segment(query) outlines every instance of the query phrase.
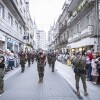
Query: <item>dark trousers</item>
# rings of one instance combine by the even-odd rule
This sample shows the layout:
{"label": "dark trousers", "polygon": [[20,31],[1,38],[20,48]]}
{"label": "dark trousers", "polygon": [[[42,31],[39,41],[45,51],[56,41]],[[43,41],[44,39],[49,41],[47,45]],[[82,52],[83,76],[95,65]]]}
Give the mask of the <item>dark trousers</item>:
{"label": "dark trousers", "polygon": [[30,68],[30,59],[28,57],[28,65]]}
{"label": "dark trousers", "polygon": [[91,64],[86,65],[88,66],[88,77],[91,82],[92,80],[92,74],[91,76],[92,69]]}

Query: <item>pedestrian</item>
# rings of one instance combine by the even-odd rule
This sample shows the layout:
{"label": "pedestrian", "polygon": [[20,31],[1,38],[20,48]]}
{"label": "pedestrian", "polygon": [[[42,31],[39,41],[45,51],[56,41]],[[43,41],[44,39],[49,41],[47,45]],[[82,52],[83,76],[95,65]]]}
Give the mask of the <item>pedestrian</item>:
{"label": "pedestrian", "polygon": [[37,56],[37,68],[39,79],[38,83],[39,83],[43,82],[44,72],[45,61],[46,59],[45,55],[44,55],[42,50],[40,50]]}
{"label": "pedestrian", "polygon": [[31,52],[28,51],[27,54],[28,66],[29,67],[30,67],[31,57]]}
{"label": "pedestrian", "polygon": [[21,52],[19,54],[20,62],[21,68],[21,72],[24,72],[25,70],[26,58],[26,54],[22,49]]}
{"label": "pedestrian", "polygon": [[49,52],[47,56],[47,60],[48,60],[49,67],[51,67],[51,52]]}
{"label": "pedestrian", "polygon": [[1,95],[4,91],[4,79],[3,81],[5,70],[5,63],[4,65],[5,60],[3,55],[3,51],[1,49],[0,52],[0,93]]}
{"label": "pedestrian", "polygon": [[88,95],[87,91],[86,80],[85,74],[87,73],[85,71],[86,67],[85,69],[86,65],[86,61],[84,57],[81,56],[83,55],[79,52],[77,52],[76,55],[76,57],[71,60],[72,63],[74,67],[74,70],[76,83],[77,95],[79,96],[80,95],[79,86],[79,82],[80,78],[81,78],[83,85],[84,91],[84,95],[87,96]]}
{"label": "pedestrian", "polygon": [[52,72],[54,72],[55,67],[56,55],[53,51],[51,54],[51,60],[52,68]]}
{"label": "pedestrian", "polygon": [[33,65],[34,62],[34,56],[35,58],[34,50],[31,54],[31,59]]}
{"label": "pedestrian", "polygon": [[94,52],[93,57],[93,58],[91,62],[92,69],[92,73],[91,74],[93,77],[92,82],[93,80],[93,84],[97,84],[98,76],[99,76],[99,72],[97,70],[97,65],[98,61],[96,61],[96,54]]}
{"label": "pedestrian", "polygon": [[91,50],[88,50],[87,53],[88,57],[90,61],[90,63],[88,63],[88,81],[92,81],[92,77],[91,73],[92,71],[91,62],[93,58],[93,56]]}
{"label": "pedestrian", "polygon": [[13,70],[14,64],[14,51],[12,49],[9,55],[9,64],[8,65],[11,70]]}

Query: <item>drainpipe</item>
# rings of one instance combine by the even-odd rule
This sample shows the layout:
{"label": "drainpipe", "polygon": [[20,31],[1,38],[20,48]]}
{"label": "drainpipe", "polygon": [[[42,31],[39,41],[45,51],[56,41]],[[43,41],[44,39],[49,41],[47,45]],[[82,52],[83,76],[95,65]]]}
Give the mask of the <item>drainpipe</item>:
{"label": "drainpipe", "polygon": [[97,42],[97,50],[100,50],[100,45],[99,41],[100,43],[99,34],[99,11],[98,7],[99,9],[98,4],[99,3],[98,0],[96,0],[96,30]]}

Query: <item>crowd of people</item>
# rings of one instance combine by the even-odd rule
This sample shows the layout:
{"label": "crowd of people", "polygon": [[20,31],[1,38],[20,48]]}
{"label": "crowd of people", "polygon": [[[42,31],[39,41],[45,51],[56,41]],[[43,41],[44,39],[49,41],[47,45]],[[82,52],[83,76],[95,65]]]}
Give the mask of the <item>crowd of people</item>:
{"label": "crowd of people", "polygon": [[[84,56],[86,60],[86,76],[88,81],[93,81],[93,84],[97,84],[98,79],[100,75],[100,51],[96,51],[88,50],[84,52],[85,53],[80,52],[82,56]],[[68,64],[66,65],[71,65],[71,58],[72,58],[76,55],[74,50],[72,55],[69,55],[69,53],[64,54],[62,53],[58,54],[61,56],[57,58],[59,59],[58,60],[62,62],[63,63]]]}
{"label": "crowd of people", "polygon": [[[39,79],[38,83],[39,81],[39,83],[43,83],[44,71],[44,70],[46,63],[46,56],[48,61],[49,67],[52,67],[52,72],[54,72],[55,67],[54,69],[56,58],[56,54],[54,52],[48,53],[45,52],[41,49],[37,51],[26,51],[28,52],[21,50],[21,51],[17,53],[12,50],[10,51],[11,50],[6,50],[4,53],[4,51],[0,49],[0,93],[1,95],[4,91],[4,82],[3,78],[4,80],[4,75],[9,71],[13,70],[18,67],[20,66],[21,68],[21,73],[24,73],[25,69],[25,66],[27,62],[27,67],[28,67],[32,66],[30,65],[34,63],[34,59],[37,63],[37,68]],[[49,58],[50,55],[50,60]]]}
{"label": "crowd of people", "polygon": [[[46,64],[46,60],[48,63],[49,67],[51,67],[51,71],[54,72],[55,70],[55,65],[56,59],[57,59],[63,63],[68,63],[66,64],[71,65],[74,71],[75,75],[76,84],[77,94],[80,95],[79,88],[79,81],[80,77],[82,80],[84,91],[84,95],[87,96],[88,94],[87,92],[86,79],[93,82],[93,84],[97,84],[100,74],[100,52],[98,51],[94,51],[88,50],[84,52],[77,51],[76,53],[75,50],[71,56],[69,53],[63,54],[61,55],[53,51],[51,52],[45,52],[41,49],[37,51],[28,51],[26,52],[22,50],[18,53],[17,53],[12,50],[13,51],[6,50],[5,52],[1,50],[0,51],[0,94],[4,92],[4,88],[3,90],[4,84],[4,79],[3,81],[4,76],[8,71],[13,70],[19,66],[20,64],[21,68],[21,69],[22,74],[25,70],[25,65],[27,62],[29,68],[30,66],[30,65],[34,63],[34,60],[36,60],[37,64],[37,68],[39,79],[38,83],[43,83],[44,71],[45,66]],[[47,60],[46,59],[47,56]]]}
{"label": "crowd of people", "polygon": [[89,81],[93,81],[91,82],[96,85],[98,82],[99,84],[100,78],[100,51],[88,50],[83,52],[81,51],[76,51],[78,52],[73,51],[72,55],[69,55],[69,53],[64,54],[62,53],[58,54],[58,55],[57,59],[61,62],[66,64],[72,66],[73,69],[75,74],[76,84],[77,94],[80,95],[79,88],[79,81],[80,77],[81,77],[83,85],[84,91],[85,91],[85,95],[88,95],[87,91],[86,82],[85,80]]}

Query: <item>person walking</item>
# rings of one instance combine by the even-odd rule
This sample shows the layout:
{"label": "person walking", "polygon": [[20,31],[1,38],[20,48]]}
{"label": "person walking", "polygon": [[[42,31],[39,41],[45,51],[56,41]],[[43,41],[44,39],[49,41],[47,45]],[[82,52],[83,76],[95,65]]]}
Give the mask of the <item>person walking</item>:
{"label": "person walking", "polygon": [[32,64],[34,63],[34,59],[35,55],[34,50],[31,54],[31,58]]}
{"label": "person walking", "polygon": [[53,52],[52,51],[51,58],[52,70],[52,72],[54,72],[55,66],[56,56],[57,55]]}
{"label": "person walking", "polygon": [[87,91],[86,80],[85,74],[87,73],[85,71],[86,67],[85,69],[86,65],[86,60],[79,51],[78,53],[77,51],[76,56],[76,57],[71,60],[72,63],[74,67],[74,70],[76,83],[77,95],[79,96],[80,95],[79,86],[79,82],[80,78],[81,78],[83,85],[84,91],[84,95],[87,96],[88,95]]}
{"label": "person walking", "polygon": [[3,51],[1,49],[0,52],[0,93],[1,95],[4,91],[4,79],[3,81],[5,70],[5,63],[4,65],[5,60],[3,55]]}
{"label": "person walking", "polygon": [[42,83],[43,82],[44,72],[45,61],[46,59],[45,55],[44,55],[42,50],[40,50],[37,56],[37,68],[39,79],[38,83]]}
{"label": "person walking", "polygon": [[28,63],[28,67],[30,67],[31,58],[31,54],[28,50],[27,57]]}
{"label": "person walking", "polygon": [[26,57],[26,53],[23,52],[23,49],[19,54],[20,62],[21,68],[21,72],[24,72],[25,70]]}
{"label": "person walking", "polygon": [[96,58],[97,55],[94,53],[93,56],[93,58],[91,62],[92,69],[92,73],[91,74],[93,77],[92,82],[93,80],[93,84],[97,84],[97,81],[99,76],[99,72],[97,70],[97,64],[98,62]]}
{"label": "person walking", "polygon": [[12,49],[9,55],[9,65],[8,63],[9,69],[10,67],[12,71],[13,70],[14,64],[14,51]]}
{"label": "person walking", "polygon": [[49,52],[47,56],[47,60],[48,60],[49,67],[51,67],[51,52]]}

